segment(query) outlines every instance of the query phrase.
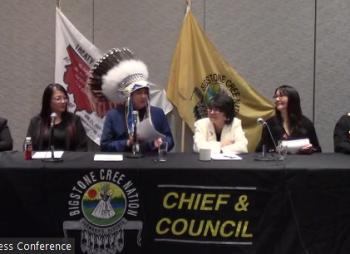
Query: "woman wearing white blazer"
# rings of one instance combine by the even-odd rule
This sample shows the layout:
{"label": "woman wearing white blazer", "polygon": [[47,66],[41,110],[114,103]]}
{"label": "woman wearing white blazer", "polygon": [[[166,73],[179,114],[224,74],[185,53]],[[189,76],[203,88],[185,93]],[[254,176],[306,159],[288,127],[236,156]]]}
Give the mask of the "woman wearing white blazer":
{"label": "woman wearing white blazer", "polygon": [[194,143],[193,148],[196,153],[202,148],[211,148],[212,153],[246,153],[248,141],[247,140],[241,124],[241,120],[235,117],[234,106],[234,102],[231,97],[224,93],[219,93],[209,102],[208,109],[208,118],[203,118],[195,122],[194,127],[195,125]]}

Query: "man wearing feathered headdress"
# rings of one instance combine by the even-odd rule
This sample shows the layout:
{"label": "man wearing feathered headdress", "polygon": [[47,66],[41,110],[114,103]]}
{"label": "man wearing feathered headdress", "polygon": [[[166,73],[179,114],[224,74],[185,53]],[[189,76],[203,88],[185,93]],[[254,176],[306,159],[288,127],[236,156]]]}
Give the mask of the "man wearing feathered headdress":
{"label": "man wearing feathered headdress", "polygon": [[133,127],[134,121],[132,111],[138,111],[138,123],[144,119],[149,118],[156,130],[164,136],[158,137],[151,141],[142,140],[138,140],[141,153],[151,152],[157,149],[161,143],[167,142],[169,151],[174,145],[173,137],[163,110],[160,108],[149,105],[149,87],[147,66],[141,60],[135,60],[130,50],[126,49],[113,49],[96,63],[92,71],[92,77],[90,81],[90,87],[94,88],[99,87],[95,84],[101,83],[100,91],[94,93],[102,92],[109,100],[121,104],[115,108],[109,111],[106,116],[101,139],[101,151],[114,151],[121,152],[130,151],[135,140],[133,137]]}

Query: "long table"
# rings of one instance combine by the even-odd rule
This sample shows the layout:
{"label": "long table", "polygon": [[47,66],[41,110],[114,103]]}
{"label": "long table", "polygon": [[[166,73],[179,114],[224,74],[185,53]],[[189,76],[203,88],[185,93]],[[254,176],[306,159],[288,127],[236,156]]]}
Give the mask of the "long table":
{"label": "long table", "polygon": [[123,162],[94,162],[94,153],[83,153],[65,152],[61,163],[50,163],[37,160],[25,161],[21,152],[2,152],[0,156],[0,191],[2,198],[0,209],[0,237],[66,237],[75,239],[76,253],[264,253],[274,254],[316,253],[350,253],[350,155],[335,154],[290,155],[283,161],[255,161],[257,154],[244,154],[241,161],[199,161],[197,154],[169,153],[165,163],[157,162],[155,156],[146,156],[140,159],[131,159],[124,156]]}

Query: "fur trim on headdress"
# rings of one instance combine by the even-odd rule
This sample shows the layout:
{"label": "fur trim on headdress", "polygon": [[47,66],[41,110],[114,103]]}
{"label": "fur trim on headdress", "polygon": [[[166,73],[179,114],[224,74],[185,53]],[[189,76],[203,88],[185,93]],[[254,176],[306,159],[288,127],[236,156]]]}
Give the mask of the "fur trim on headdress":
{"label": "fur trim on headdress", "polygon": [[[138,89],[142,87],[148,87],[148,82],[138,82],[141,81],[146,81],[148,78],[148,72],[147,67],[141,60],[128,60],[122,61],[117,65],[110,69],[106,74],[102,76],[102,92],[109,100],[117,102],[121,102],[125,101],[136,88]],[[135,82],[139,86],[135,87]]]}

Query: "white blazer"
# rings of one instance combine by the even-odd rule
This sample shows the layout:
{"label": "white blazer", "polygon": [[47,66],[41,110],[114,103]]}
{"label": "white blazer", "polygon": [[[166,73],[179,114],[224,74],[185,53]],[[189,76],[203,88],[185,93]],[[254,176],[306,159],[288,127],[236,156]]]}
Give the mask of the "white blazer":
{"label": "white blazer", "polygon": [[228,139],[232,140],[235,143],[222,147],[221,148],[221,143],[217,139],[215,129],[213,124],[209,118],[202,118],[194,123],[195,128],[193,150],[198,153],[201,148],[211,148],[212,153],[221,153],[219,152],[228,153],[244,153],[248,152],[247,146],[248,142],[243,131],[240,119],[236,118],[233,119],[232,123],[228,125],[224,125],[221,135],[221,140]]}

